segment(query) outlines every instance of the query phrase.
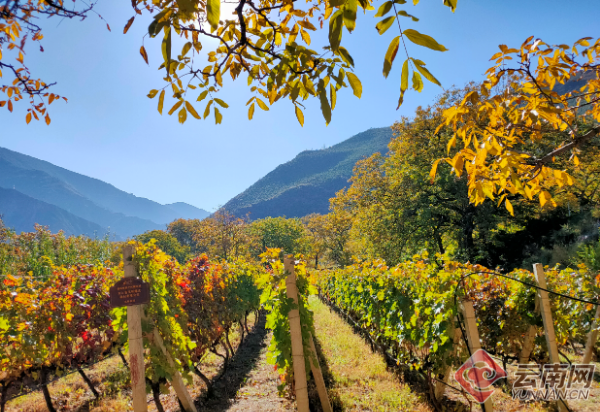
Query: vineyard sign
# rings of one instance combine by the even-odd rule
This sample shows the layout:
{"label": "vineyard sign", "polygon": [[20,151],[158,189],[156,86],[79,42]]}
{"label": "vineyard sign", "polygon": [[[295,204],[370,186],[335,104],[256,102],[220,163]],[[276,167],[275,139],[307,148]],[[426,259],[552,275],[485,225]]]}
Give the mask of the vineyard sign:
{"label": "vineyard sign", "polygon": [[148,303],[150,300],[150,288],[149,284],[136,277],[126,277],[115,283],[113,287],[110,288],[110,303],[113,308],[118,307],[139,305]]}

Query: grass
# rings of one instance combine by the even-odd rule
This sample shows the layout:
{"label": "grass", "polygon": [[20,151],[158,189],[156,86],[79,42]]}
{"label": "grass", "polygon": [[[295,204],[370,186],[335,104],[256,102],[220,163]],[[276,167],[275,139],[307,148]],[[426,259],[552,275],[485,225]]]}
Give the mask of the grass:
{"label": "grass", "polygon": [[[71,412],[125,412],[131,411],[130,377],[129,371],[122,363],[118,356],[114,356],[85,370],[86,374],[93,383],[96,389],[101,395],[101,399],[95,399],[89,388],[78,373],[71,374],[55,381],[48,386],[55,408],[60,411]],[[48,412],[42,392],[39,390],[10,401],[6,405],[6,412]],[[222,358],[210,353],[203,362],[200,369],[210,380],[219,374],[223,365]],[[172,386],[169,393],[161,396],[161,401],[166,412],[171,411],[179,411],[178,401]],[[188,385],[188,390],[193,399],[199,399],[206,390],[206,385],[195,374],[193,385]],[[239,346],[241,337],[237,327],[230,335],[230,340],[235,350]],[[147,396],[149,411],[157,411],[152,396],[151,393]],[[254,313],[248,316],[248,327],[250,328],[255,324]],[[223,349],[219,348],[220,353],[224,353]]]}
{"label": "grass", "polygon": [[360,336],[354,333],[353,329],[341,318],[314,296],[309,299],[310,309],[314,312],[316,336],[317,341],[324,358],[326,365],[322,365],[324,374],[329,378],[329,395],[335,410],[362,411],[429,411],[433,410],[422,396],[416,393],[407,385],[401,382],[395,374],[387,369],[387,364],[381,355],[372,352],[370,348]]}

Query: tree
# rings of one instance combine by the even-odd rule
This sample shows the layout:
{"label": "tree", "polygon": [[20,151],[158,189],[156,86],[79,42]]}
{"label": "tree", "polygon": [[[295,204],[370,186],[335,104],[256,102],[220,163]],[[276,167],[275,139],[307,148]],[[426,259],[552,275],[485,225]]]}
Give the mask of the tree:
{"label": "tree", "polygon": [[247,219],[239,218],[226,211],[217,211],[212,216],[200,221],[195,230],[193,236],[193,240],[197,248],[200,252],[207,253],[212,256],[218,256],[226,260],[230,258],[238,257],[244,253],[248,240],[247,230],[248,224]]}
{"label": "tree", "polygon": [[162,230],[151,230],[140,235],[134,236],[136,240],[144,244],[149,242],[154,239],[157,247],[167,254],[177,259],[181,263],[185,263],[190,256],[190,248],[186,244],[185,246],[180,243],[175,236]]}
{"label": "tree", "polygon": [[269,217],[257,220],[252,222],[249,227],[249,234],[253,236],[259,247],[256,256],[266,252],[267,248],[281,248],[285,254],[293,254],[302,253],[304,248],[303,242],[305,235],[305,229],[300,219],[295,218],[275,217]]}
{"label": "tree", "polygon": [[167,228],[167,232],[174,236],[178,241],[181,245],[188,246],[195,253],[199,251],[198,246],[194,241],[194,233],[196,233],[201,225],[201,220],[197,219],[182,219],[180,218],[170,223]]}
{"label": "tree", "polygon": [[318,269],[320,256],[321,258],[327,250],[327,234],[326,229],[327,217],[321,214],[313,213],[302,218],[301,220],[304,225],[305,229],[307,243],[306,248],[307,254],[314,256],[314,265],[315,269]]}
{"label": "tree", "polygon": [[[344,29],[351,33],[356,26],[358,9],[374,10],[372,0],[311,0],[301,7],[292,0],[275,0],[257,4],[248,0],[239,0],[233,16],[222,16],[220,0],[131,0],[135,15],[126,22],[124,33],[128,31],[136,17],[145,11],[154,15],[147,33],[152,37],[162,35],[161,49],[163,61],[158,69],[165,69],[164,86],[150,91],[148,98],[158,97],[158,110],[162,115],[167,89],[176,103],[168,110],[169,116],[176,112],[180,123],[186,122],[188,114],[197,119],[206,118],[212,113],[216,123],[221,123],[223,110],[229,105],[217,97],[227,73],[235,81],[247,74],[247,83],[254,96],[246,103],[251,120],[257,107],[265,111],[283,97],[292,101],[298,121],[303,126],[303,102],[310,97],[318,98],[327,125],[331,120],[331,111],[335,108],[338,91],[343,87],[351,87],[355,96],[362,96],[362,84],[353,72],[354,62],[349,51],[341,45]],[[0,32],[8,50],[18,50],[17,65],[8,64],[0,51],[0,70],[8,69],[14,78],[13,85],[1,88],[9,99],[0,102],[12,112],[14,103],[27,95],[32,103],[26,118],[27,122],[41,114],[50,122],[45,103],[50,104],[60,96],[47,92],[51,84],[32,79],[23,61],[23,52],[28,34],[35,42],[43,39],[41,28],[34,23],[41,15],[83,19],[93,11],[91,6],[69,9],[62,1],[40,0],[11,0],[0,8]],[[383,76],[388,76],[401,45],[407,56],[402,67],[399,107],[408,88],[408,79],[412,71],[412,89],[422,91],[424,78],[435,84],[440,84],[420,60],[409,56],[406,41],[437,51],[446,51],[445,47],[429,36],[412,29],[401,29],[401,18],[408,18],[415,22],[419,19],[400,8],[407,0],[384,1],[374,16],[383,18],[375,25],[380,35],[397,25],[399,32],[390,44],[383,60]],[[309,32],[324,28],[328,26],[328,41],[315,49],[310,48],[312,41]],[[175,35],[185,40],[179,55],[172,49]],[[208,99],[203,111],[197,111],[193,103]],[[444,4],[454,11],[458,0],[444,0]],[[148,54],[143,44],[139,50],[142,57],[148,64]],[[217,40],[217,45],[211,50],[206,46],[209,40]],[[207,60],[209,64],[204,68],[197,66]],[[37,97],[41,103],[34,104]]]}
{"label": "tree", "polygon": [[466,171],[468,178],[469,198],[476,206],[486,199],[496,200],[512,214],[514,208],[508,196],[517,194],[528,199],[538,198],[540,206],[557,206],[550,189],[554,187],[559,188],[575,184],[574,177],[557,163],[557,159],[569,155],[573,166],[578,167],[580,152],[595,149],[599,146],[590,144],[600,131],[600,38],[590,45],[591,38],[580,39],[571,47],[564,44],[553,46],[531,36],[516,50],[500,44],[500,51],[492,57],[496,64],[487,71],[487,78],[478,90],[473,90],[444,113],[445,121],[440,127],[451,126],[456,134],[448,144],[448,152],[457,145],[462,146],[453,157],[440,158],[431,168],[431,178],[435,177],[440,161],[448,161],[459,178]]}

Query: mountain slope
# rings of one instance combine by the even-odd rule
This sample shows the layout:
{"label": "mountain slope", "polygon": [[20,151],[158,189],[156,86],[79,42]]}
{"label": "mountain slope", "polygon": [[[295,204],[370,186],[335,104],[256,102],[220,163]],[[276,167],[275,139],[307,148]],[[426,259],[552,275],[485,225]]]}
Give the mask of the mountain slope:
{"label": "mountain slope", "polygon": [[[12,167],[27,170],[41,171],[47,175],[65,183],[82,197],[87,199],[100,207],[112,212],[120,213],[124,215],[152,221],[161,226],[183,216],[177,211],[172,208],[144,198],[138,197],[120,190],[113,186],[98,179],[88,177],[54,165],[45,161],[0,147],[0,160],[5,168]],[[3,187],[13,188],[12,185]]]}
{"label": "mountain slope", "polygon": [[[0,157],[0,187],[16,190],[30,197],[58,207],[73,215],[94,223],[107,230],[107,228],[123,237],[129,237],[149,230],[165,228],[164,226],[148,220],[113,212],[96,204],[85,197],[69,184],[40,170],[20,168]],[[47,225],[46,221],[40,221],[36,223]],[[4,212],[0,208],[0,213]]]}
{"label": "mountain slope", "polygon": [[239,216],[244,216],[249,212],[251,220],[272,216],[300,217],[312,213],[328,213],[329,199],[338,191],[347,186],[354,166],[357,161],[376,152],[385,153],[393,133],[390,127],[369,129],[327,149],[303,151],[292,160],[281,165],[225,204],[222,209]]}
{"label": "mountain slope", "polygon": [[167,204],[165,206],[173,210],[178,214],[180,218],[187,219],[203,219],[210,215],[210,213],[202,209],[193,206],[183,202],[175,202],[177,203]]}
{"label": "mountain slope", "polygon": [[0,214],[5,225],[10,228],[14,229],[17,233],[33,231],[35,223],[43,223],[43,225],[48,226],[52,232],[57,232],[63,229],[67,235],[78,235],[82,234],[92,237],[96,236],[101,237],[107,233],[107,230],[96,224],[76,216],[58,207],[33,198],[21,193],[16,190],[0,188]]}

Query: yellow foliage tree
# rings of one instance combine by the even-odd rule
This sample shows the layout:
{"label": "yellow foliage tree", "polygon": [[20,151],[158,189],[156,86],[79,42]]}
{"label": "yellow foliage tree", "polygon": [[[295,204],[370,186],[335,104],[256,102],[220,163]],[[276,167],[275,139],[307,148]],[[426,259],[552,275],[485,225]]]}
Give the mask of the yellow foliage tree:
{"label": "yellow foliage tree", "polygon": [[[555,206],[556,202],[551,193],[551,188],[562,188],[574,185],[573,173],[586,174],[578,170],[580,152],[597,150],[597,143],[589,144],[600,131],[600,39],[582,38],[571,47],[563,44],[553,46],[531,36],[517,50],[500,44],[500,51],[492,57],[496,64],[486,72],[487,78],[477,90],[473,90],[444,113],[445,120],[440,127],[451,126],[455,133],[448,145],[448,152],[457,145],[461,148],[454,156],[436,160],[429,175],[434,178],[440,161],[448,162],[458,177],[467,172],[470,201],[478,205],[486,199],[497,200],[499,206],[503,201],[507,210],[513,215],[513,207],[506,195],[518,194],[530,199],[537,196],[541,207]],[[568,155],[573,168],[572,174],[568,172],[568,167],[558,159]]]}
{"label": "yellow foliage tree", "polygon": [[[147,33],[152,37],[162,36],[161,51],[163,59],[158,69],[165,69],[164,85],[149,92],[148,98],[158,97],[158,111],[162,114],[167,94],[175,100],[168,112],[169,116],[176,113],[180,123],[184,123],[190,115],[197,119],[205,119],[212,114],[217,124],[222,122],[222,111],[230,106],[217,95],[224,85],[223,78],[229,75],[234,82],[244,76],[253,95],[247,102],[249,119],[253,118],[256,107],[264,111],[283,97],[291,100],[298,122],[304,124],[303,102],[311,97],[319,99],[324,120],[329,124],[339,89],[349,86],[359,99],[362,94],[362,83],[353,72],[354,62],[350,53],[342,44],[344,28],[350,33],[356,28],[358,10],[374,11],[373,0],[307,0],[303,6],[292,0],[237,1],[233,15],[225,15],[221,10],[221,0],[132,0],[134,15],[125,23],[124,34],[129,30],[137,16],[146,11],[154,16]],[[23,59],[25,42],[28,35],[36,42],[42,39],[41,28],[34,23],[40,15],[85,18],[92,10],[91,6],[71,11],[64,7],[62,0],[13,0],[0,7],[0,71],[8,69],[14,77],[13,84],[0,89],[9,98],[0,102],[13,111],[13,102],[28,96],[31,102],[26,121],[41,114],[50,122],[45,106],[60,97],[46,91],[51,85],[31,78]],[[424,62],[409,55],[406,40],[416,45],[439,51],[446,51],[445,47],[429,36],[411,28],[403,29],[400,21],[407,18],[414,22],[419,20],[401,8],[408,0],[391,0],[382,2],[374,16],[381,18],[376,25],[379,35],[397,26],[398,34],[391,42],[383,59],[383,74],[386,78],[401,47],[407,55],[402,67],[399,107],[409,86],[408,79],[412,76],[412,89],[421,92],[425,79],[435,84],[441,84],[425,66]],[[310,33],[321,29],[329,31],[326,42],[315,49]],[[2,54],[4,48],[19,51],[15,64],[7,63],[7,57]],[[185,41],[179,54],[172,48],[176,35]],[[444,4],[454,11],[458,0],[444,0]],[[148,52],[142,43],[140,50],[141,57],[148,63]],[[195,109],[202,103],[203,110]],[[206,67],[198,66],[206,61]]]}

